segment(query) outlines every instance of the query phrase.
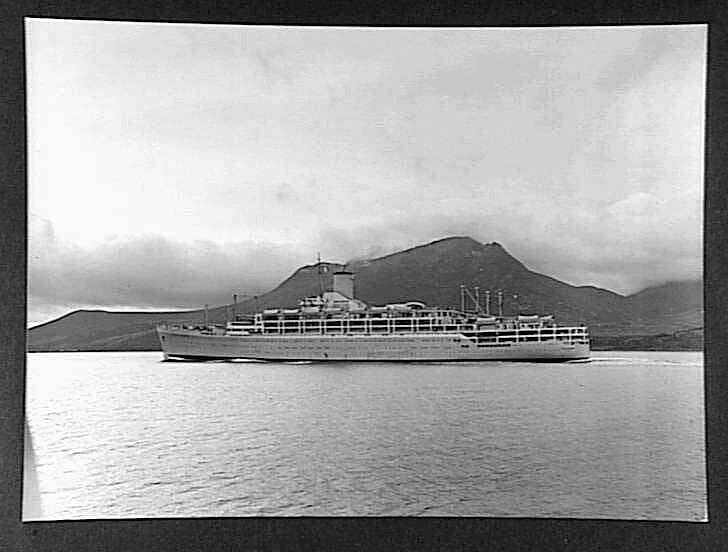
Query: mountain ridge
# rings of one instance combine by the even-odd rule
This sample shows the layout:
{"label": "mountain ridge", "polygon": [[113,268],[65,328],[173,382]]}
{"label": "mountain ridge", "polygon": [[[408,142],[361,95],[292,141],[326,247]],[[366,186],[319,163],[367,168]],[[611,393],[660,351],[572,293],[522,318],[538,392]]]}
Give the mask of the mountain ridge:
{"label": "mountain ridge", "polygon": [[[573,286],[550,276],[531,271],[497,242],[483,244],[469,237],[452,236],[372,259],[355,260],[345,263],[323,262],[299,267],[270,291],[237,303],[239,313],[274,307],[293,308],[301,297],[319,294],[321,280],[325,288],[331,288],[333,272],[346,268],[355,273],[355,292],[357,297],[371,304],[419,300],[431,305],[459,306],[459,285],[479,286],[481,290],[504,291],[504,313],[527,312],[553,313],[561,323],[587,323],[593,336],[612,336],[666,334],[702,326],[702,281],[669,282],[626,296],[595,286]],[[177,311],[131,311],[115,312],[98,309],[88,310],[80,309],[28,329],[28,350],[87,350],[90,346],[101,350],[108,345],[146,348],[155,346],[154,326],[161,320],[177,322],[203,319],[204,309]],[[234,305],[230,304],[208,309],[210,322],[224,322],[229,316]],[[492,312],[496,310],[495,293],[491,298]]]}

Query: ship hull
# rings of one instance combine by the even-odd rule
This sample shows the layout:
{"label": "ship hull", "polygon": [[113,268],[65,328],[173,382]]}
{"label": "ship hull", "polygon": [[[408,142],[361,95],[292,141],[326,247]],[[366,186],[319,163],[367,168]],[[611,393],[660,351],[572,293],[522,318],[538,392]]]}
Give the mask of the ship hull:
{"label": "ship hull", "polygon": [[244,358],[249,359],[295,361],[307,360],[316,361],[443,361],[478,360],[567,361],[589,358],[589,345],[584,343],[569,343],[554,340],[548,341],[490,344],[478,346],[459,334],[453,333],[422,334],[344,335],[340,334],[322,335],[258,335],[242,336],[206,335],[191,331],[157,329],[165,359],[195,359],[199,360]]}

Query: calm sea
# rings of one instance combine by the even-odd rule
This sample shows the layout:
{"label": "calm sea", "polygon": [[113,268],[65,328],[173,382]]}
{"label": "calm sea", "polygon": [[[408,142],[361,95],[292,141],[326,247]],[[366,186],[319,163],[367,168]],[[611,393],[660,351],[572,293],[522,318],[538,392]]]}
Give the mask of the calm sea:
{"label": "calm sea", "polygon": [[704,449],[703,360],[702,353],[646,352],[596,352],[591,362],[559,364],[509,363],[353,363],[161,362],[161,353],[38,353],[28,355],[27,418],[31,442],[26,467],[40,498],[40,513],[26,512],[26,519],[58,519],[193,516],[421,516],[493,516],[705,520],[707,499]]}

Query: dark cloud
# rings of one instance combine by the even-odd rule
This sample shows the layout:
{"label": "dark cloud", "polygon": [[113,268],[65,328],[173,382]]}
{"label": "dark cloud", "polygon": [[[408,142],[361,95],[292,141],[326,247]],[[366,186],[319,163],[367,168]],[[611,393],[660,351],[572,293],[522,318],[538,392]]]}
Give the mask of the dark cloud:
{"label": "dark cloud", "polygon": [[298,266],[315,260],[315,253],[292,246],[257,243],[216,244],[208,241],[185,243],[154,235],[109,239],[96,246],[84,248],[57,240],[50,222],[31,219],[29,250],[29,319],[37,322],[44,313],[56,315],[60,308],[77,308],[81,306],[176,309],[183,308],[197,308],[205,304],[218,305],[232,302],[232,293],[255,294],[269,290]]}
{"label": "dark cloud", "polygon": [[690,226],[679,220],[670,220],[670,212],[682,203],[686,211],[690,209],[688,199],[680,196],[665,204],[656,203],[653,198],[630,197],[593,211],[576,208],[570,216],[547,201],[539,209],[518,202],[498,209],[497,213],[484,212],[481,217],[453,212],[421,216],[415,213],[403,215],[396,220],[363,226],[330,227],[320,233],[319,240],[323,249],[339,259],[372,258],[448,236],[465,235],[482,242],[498,241],[514,256],[532,270],[554,277],[574,285],[594,285],[625,294],[633,293],[649,286],[673,280],[698,279],[702,277],[702,236],[699,228],[685,231]]}
{"label": "dark cloud", "polygon": [[[218,305],[230,303],[233,293],[257,294],[270,290],[300,266],[314,262],[317,248],[326,260],[342,262],[357,259],[377,257],[452,235],[468,235],[482,242],[497,241],[529,268],[576,285],[595,285],[626,294],[666,281],[699,278],[703,269],[699,235],[690,240],[682,234],[671,234],[663,220],[663,230],[648,239],[631,233],[628,205],[647,201],[642,197],[605,208],[604,213],[582,213],[566,220],[556,211],[551,218],[510,206],[498,217],[474,218],[449,212],[423,217],[415,213],[404,213],[393,219],[363,226],[327,227],[321,231],[311,247],[247,242],[220,244],[209,241],[181,242],[155,235],[109,239],[96,246],[84,248],[57,240],[50,222],[31,217],[29,252],[29,323],[37,323],[79,307],[146,309],[198,308],[205,304]],[[600,221],[599,232],[589,231],[595,221]],[[644,224],[644,211],[632,213]],[[605,214],[616,210],[620,216],[610,219]]]}

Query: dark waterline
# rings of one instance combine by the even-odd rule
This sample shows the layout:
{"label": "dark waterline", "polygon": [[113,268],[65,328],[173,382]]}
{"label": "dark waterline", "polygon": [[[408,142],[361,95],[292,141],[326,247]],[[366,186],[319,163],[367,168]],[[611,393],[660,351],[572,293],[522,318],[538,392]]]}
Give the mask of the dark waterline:
{"label": "dark waterline", "polygon": [[706,520],[702,353],[597,352],[591,362],[552,364],[515,362],[383,363],[161,362],[161,353],[134,353],[45,353],[28,355],[27,411],[42,512],[26,519],[283,515],[431,515]]}

